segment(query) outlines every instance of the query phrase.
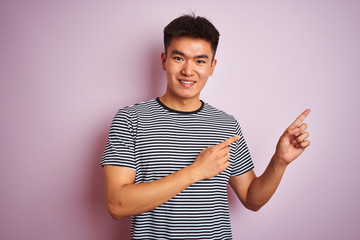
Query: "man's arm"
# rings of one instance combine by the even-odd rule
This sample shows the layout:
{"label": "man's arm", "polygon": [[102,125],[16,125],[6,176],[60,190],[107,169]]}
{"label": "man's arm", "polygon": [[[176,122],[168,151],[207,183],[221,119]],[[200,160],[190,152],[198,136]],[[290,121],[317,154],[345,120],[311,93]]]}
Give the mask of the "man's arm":
{"label": "man's arm", "polygon": [[222,172],[230,165],[229,161],[230,157],[229,153],[230,149],[229,145],[238,140],[240,136],[234,136],[217,145],[208,147],[202,151],[191,165],[160,179],[150,182],[134,184],[135,176],[135,171],[124,167],[114,166],[108,165],[104,166],[106,199],[108,209],[113,219],[120,219],[121,217],[134,215],[149,211],[159,206],[167,201],[195,182],[215,176]]}
{"label": "man's arm", "polygon": [[311,111],[307,109],[288,127],[280,138],[277,145],[275,153],[263,174],[258,178],[252,170],[244,174],[230,178],[230,184],[240,200],[246,208],[255,211],[259,210],[262,206],[268,202],[276,190],[288,164],[295,160],[311,143],[307,140],[309,133],[304,131],[307,129],[307,124],[302,122]]}

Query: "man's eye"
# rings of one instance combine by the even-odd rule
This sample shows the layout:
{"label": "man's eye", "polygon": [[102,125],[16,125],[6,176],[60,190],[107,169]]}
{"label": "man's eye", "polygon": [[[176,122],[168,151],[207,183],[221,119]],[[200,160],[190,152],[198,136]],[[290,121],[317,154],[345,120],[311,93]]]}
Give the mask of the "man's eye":
{"label": "man's eye", "polygon": [[183,59],[180,57],[174,57],[174,59],[178,61],[182,61]]}
{"label": "man's eye", "polygon": [[202,64],[207,63],[203,60],[197,60],[197,63]]}

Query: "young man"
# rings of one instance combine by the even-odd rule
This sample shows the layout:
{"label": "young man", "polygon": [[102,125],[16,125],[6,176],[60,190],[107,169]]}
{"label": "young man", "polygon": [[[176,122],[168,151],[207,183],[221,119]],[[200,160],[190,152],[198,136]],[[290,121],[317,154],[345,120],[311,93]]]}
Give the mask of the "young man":
{"label": "young man", "polygon": [[216,65],[215,55],[219,37],[219,33],[211,23],[204,18],[185,15],[174,20],[164,29],[164,38],[165,52],[161,54],[162,65],[167,77],[167,88],[165,94],[161,97],[120,109],[116,115],[111,126],[108,141],[100,164],[104,166],[107,206],[113,218],[118,219],[124,216],[132,216],[131,225],[132,239],[232,239],[227,196],[227,184],[229,183],[245,207],[256,212],[271,198],[277,187],[288,164],[301,154],[310,143],[306,140],[309,135],[306,131],[307,126],[303,121],[308,114],[309,109],[302,113],[286,130],[277,144],[276,151],[264,173],[259,178],[255,175],[250,155],[238,122],[234,117],[223,112],[200,100],[200,93],[207,81],[208,77],[212,75]]}

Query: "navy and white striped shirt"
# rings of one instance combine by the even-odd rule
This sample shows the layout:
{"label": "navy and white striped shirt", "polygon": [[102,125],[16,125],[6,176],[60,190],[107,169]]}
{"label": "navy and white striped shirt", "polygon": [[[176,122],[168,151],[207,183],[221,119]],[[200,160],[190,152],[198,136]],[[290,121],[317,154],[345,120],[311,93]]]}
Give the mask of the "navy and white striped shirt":
{"label": "navy and white striped shirt", "polygon": [[[234,117],[203,102],[201,108],[193,112],[181,112],[173,110],[167,107],[157,98],[120,109],[115,116],[111,126],[107,143],[101,162],[101,166],[109,164],[129,168],[136,171],[135,183],[148,182],[162,178],[191,164],[202,150],[209,146],[218,144],[226,139],[235,135],[242,135],[240,126]],[[132,239],[232,239],[227,194],[227,185],[230,177],[242,174],[254,168],[244,137],[230,146],[230,166],[224,171],[213,178],[202,180],[193,184],[162,205],[150,211],[132,217],[131,224]]]}

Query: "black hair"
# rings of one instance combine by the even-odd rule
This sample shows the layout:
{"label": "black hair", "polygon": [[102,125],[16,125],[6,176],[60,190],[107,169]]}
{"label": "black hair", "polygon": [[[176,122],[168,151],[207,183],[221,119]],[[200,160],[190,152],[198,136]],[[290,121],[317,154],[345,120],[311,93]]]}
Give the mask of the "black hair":
{"label": "black hair", "polygon": [[210,42],[213,55],[214,59],[216,51],[218,44],[220,35],[218,31],[212,23],[204,17],[196,16],[193,14],[191,15],[184,15],[175,19],[168,24],[164,29],[164,44],[165,52],[167,55],[167,50],[170,45],[173,38],[178,37],[189,37],[202,39]]}

